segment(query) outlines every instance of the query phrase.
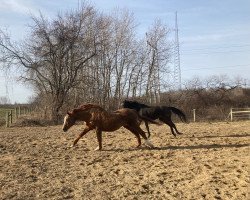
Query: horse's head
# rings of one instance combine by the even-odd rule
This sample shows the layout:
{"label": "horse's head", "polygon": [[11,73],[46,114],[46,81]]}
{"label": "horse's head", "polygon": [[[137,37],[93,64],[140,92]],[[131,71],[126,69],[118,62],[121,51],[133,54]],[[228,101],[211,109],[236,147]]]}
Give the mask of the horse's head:
{"label": "horse's head", "polygon": [[64,118],[63,128],[62,128],[65,133],[69,128],[75,124],[76,120],[73,114],[74,113],[67,112],[67,114]]}

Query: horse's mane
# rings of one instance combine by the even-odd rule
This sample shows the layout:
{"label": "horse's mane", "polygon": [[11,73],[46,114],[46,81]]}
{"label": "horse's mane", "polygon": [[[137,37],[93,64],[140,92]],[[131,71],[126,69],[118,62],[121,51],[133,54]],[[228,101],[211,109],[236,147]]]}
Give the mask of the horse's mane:
{"label": "horse's mane", "polygon": [[73,113],[75,113],[81,111],[90,110],[88,109],[96,108],[100,110],[101,111],[105,111],[105,109],[100,106],[96,104],[93,104],[89,103],[87,104],[83,104],[81,105],[77,108],[73,109]]}
{"label": "horse's mane", "polygon": [[139,106],[141,108],[146,108],[151,107],[145,104],[141,103],[140,103],[136,101],[126,100],[124,100],[123,104],[128,104],[136,106]]}

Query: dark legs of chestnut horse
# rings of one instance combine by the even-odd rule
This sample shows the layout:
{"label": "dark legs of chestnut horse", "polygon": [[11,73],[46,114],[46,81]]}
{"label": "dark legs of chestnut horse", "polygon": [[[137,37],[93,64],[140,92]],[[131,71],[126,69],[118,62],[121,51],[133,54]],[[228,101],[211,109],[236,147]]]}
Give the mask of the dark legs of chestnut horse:
{"label": "dark legs of chestnut horse", "polygon": [[88,132],[94,128],[88,126],[86,127],[85,128],[74,141],[72,147],[76,145],[80,138],[82,137]]}
{"label": "dark legs of chestnut horse", "polygon": [[[138,146],[136,147],[140,147],[141,145],[141,141],[140,134],[145,140],[145,144],[150,147],[154,147],[152,143],[149,141],[144,132],[139,126],[137,127],[126,126],[125,128],[132,132],[136,137],[138,142]],[[82,137],[91,130],[95,129],[90,126],[87,126],[79,135],[74,141],[72,147],[76,145],[80,138]],[[96,128],[96,132],[98,143],[98,147],[94,150],[101,150],[102,148],[102,131],[98,128]]]}
{"label": "dark legs of chestnut horse", "polygon": [[140,147],[141,145],[141,141],[140,134],[135,130],[131,127],[127,126],[124,127],[127,129],[135,135],[137,139],[138,144],[137,147]]}
{"label": "dark legs of chestnut horse", "polygon": [[96,132],[98,143],[98,147],[94,150],[101,150],[102,148],[102,131],[98,128],[96,128]]}
{"label": "dark legs of chestnut horse", "polygon": [[165,123],[169,126],[170,126],[171,132],[176,138],[176,135],[174,131],[175,130],[177,134],[182,134],[182,133],[178,131],[175,125],[172,121],[170,117],[170,119],[164,118],[159,118],[159,120]]}
{"label": "dark legs of chestnut horse", "polygon": [[[142,146],[141,145],[141,141],[140,134],[145,140],[145,144],[150,147],[154,147],[152,143],[149,141],[144,132],[139,126],[137,127],[135,127],[125,126],[125,128],[132,132],[136,137],[138,142],[137,148],[138,147]],[[94,150],[102,150],[102,132],[101,130],[97,128],[96,131],[97,138],[98,142],[98,147]]]}
{"label": "dark legs of chestnut horse", "polygon": [[135,135],[137,139],[138,143],[137,147],[140,147],[141,145],[141,140],[140,135],[142,136],[145,141],[145,144],[150,147],[152,148],[154,147],[152,143],[150,142],[146,136],[144,131],[138,126],[138,127],[125,126],[126,130],[127,129]]}

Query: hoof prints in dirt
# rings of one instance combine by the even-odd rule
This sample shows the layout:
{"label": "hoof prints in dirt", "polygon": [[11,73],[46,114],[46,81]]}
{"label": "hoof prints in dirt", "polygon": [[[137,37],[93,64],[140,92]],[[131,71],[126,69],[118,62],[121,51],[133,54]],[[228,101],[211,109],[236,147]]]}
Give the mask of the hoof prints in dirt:
{"label": "hoof prints in dirt", "polygon": [[97,144],[95,133],[91,132],[73,148],[67,148],[79,132],[80,126],[66,135],[61,132],[61,127],[34,127],[5,129],[0,131],[0,172],[0,199],[247,199],[249,180],[249,132],[250,122],[236,122],[238,123],[194,124],[184,124],[178,125],[184,134],[175,139],[171,135],[167,126],[152,126],[152,132],[151,139],[154,145],[158,147],[153,149],[146,148],[136,149],[132,147],[136,144],[136,139],[122,129],[113,133],[104,134],[103,141],[103,151],[93,151]]}

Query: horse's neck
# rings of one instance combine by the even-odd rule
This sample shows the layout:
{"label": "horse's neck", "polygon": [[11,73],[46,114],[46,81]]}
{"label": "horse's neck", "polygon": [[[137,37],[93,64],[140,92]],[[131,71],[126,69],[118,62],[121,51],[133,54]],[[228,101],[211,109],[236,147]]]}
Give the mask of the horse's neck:
{"label": "horse's neck", "polygon": [[78,121],[86,121],[90,119],[91,115],[90,113],[85,111],[80,111],[80,110],[76,112],[75,113],[75,119]]}
{"label": "horse's neck", "polygon": [[151,107],[144,104],[136,103],[138,104],[135,104],[131,107],[134,109],[138,112],[142,109],[144,108],[148,108]]}
{"label": "horse's neck", "polygon": [[140,108],[150,108],[150,106],[143,104],[142,105],[141,103]]}

